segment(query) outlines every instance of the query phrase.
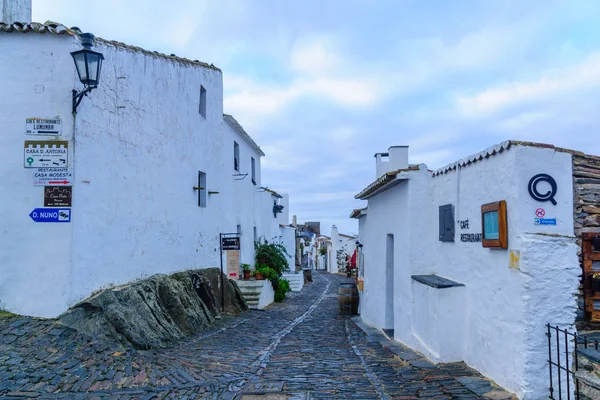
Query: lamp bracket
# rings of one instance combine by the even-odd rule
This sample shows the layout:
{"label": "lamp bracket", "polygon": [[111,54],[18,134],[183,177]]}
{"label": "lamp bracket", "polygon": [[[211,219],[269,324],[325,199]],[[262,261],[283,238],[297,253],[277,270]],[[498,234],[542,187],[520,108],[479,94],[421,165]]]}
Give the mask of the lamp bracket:
{"label": "lamp bracket", "polygon": [[98,87],[96,86],[90,86],[86,85],[82,90],[78,92],[77,90],[73,89],[72,94],[73,92],[72,107],[72,113],[76,115],[76,111],[84,96],[87,96],[89,92]]}
{"label": "lamp bracket", "polygon": [[245,173],[247,174],[237,173],[239,174],[233,174],[234,180],[244,180],[247,176],[249,174]]}

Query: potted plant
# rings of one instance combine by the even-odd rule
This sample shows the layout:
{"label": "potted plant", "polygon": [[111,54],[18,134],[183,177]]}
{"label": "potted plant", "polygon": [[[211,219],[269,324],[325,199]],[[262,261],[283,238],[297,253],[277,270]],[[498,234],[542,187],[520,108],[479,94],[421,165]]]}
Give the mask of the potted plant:
{"label": "potted plant", "polygon": [[245,280],[249,280],[251,276],[251,267],[250,265],[246,263],[242,263],[241,266],[243,273],[243,279]]}
{"label": "potted plant", "polygon": [[257,280],[260,280],[271,279],[272,277],[277,275],[277,272],[273,269],[263,264],[261,264],[256,268],[255,272],[255,276]]}
{"label": "potted plant", "polygon": [[593,292],[598,293],[600,293],[600,272],[597,272],[592,275],[592,288]]}

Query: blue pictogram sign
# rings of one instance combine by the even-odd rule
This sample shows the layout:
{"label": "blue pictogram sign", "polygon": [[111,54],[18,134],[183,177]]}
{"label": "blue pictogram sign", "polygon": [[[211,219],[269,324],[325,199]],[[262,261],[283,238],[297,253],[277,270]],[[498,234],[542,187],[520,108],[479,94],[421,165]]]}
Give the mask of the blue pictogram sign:
{"label": "blue pictogram sign", "polygon": [[29,215],[34,222],[71,222],[71,209],[67,208],[35,208]]}

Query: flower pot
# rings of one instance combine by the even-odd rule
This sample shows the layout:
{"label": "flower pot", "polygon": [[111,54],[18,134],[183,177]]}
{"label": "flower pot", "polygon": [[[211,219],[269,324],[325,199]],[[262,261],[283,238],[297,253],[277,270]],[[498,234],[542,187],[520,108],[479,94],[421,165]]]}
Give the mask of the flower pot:
{"label": "flower pot", "polygon": [[263,275],[261,273],[255,272],[255,279],[258,280],[263,280],[265,279]]}
{"label": "flower pot", "polygon": [[249,270],[243,270],[243,279],[245,280],[249,280],[251,276],[251,271]]}

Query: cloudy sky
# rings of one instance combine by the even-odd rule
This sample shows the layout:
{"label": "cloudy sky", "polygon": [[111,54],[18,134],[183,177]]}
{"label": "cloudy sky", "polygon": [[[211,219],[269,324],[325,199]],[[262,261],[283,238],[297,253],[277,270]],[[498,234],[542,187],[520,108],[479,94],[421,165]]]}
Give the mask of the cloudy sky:
{"label": "cloudy sky", "polygon": [[357,223],[347,218],[353,208],[364,206],[352,197],[375,179],[374,153],[387,150],[390,145],[410,145],[410,163],[424,163],[434,169],[509,138],[549,143],[600,155],[600,1],[444,0],[236,0],[122,0],[83,1],[79,0],[33,0],[33,21],[54,20],[103,37],[215,64],[224,71],[225,112],[233,114],[266,152],[263,162],[263,184],[291,195],[291,212],[298,215],[299,221],[320,220],[325,234],[335,222],[342,232],[357,232]]}

